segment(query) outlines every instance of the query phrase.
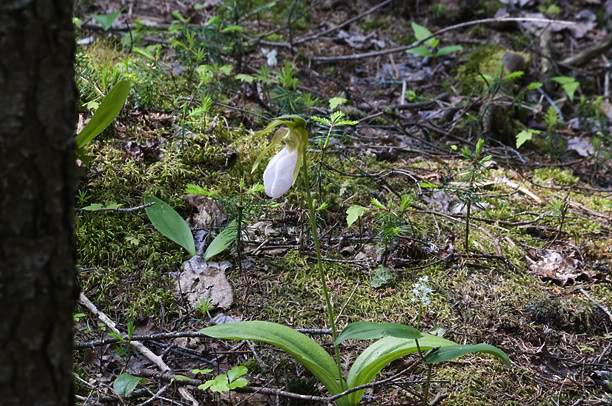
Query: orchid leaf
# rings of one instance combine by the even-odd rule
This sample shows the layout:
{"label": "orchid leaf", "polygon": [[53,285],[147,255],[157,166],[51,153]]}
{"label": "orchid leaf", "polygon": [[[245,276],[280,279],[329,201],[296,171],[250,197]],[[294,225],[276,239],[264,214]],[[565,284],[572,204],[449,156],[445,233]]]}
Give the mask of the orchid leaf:
{"label": "orchid leaf", "polygon": [[[349,372],[347,383],[350,388],[365,384],[370,383],[379,372],[386,366],[393,361],[407,355],[417,352],[418,348],[414,339],[407,339],[392,337],[384,337],[371,345],[356,359]],[[422,333],[423,337],[418,339],[419,346],[422,351],[427,351],[434,348],[452,346],[457,345],[453,342],[433,335]],[[349,394],[349,404],[353,405],[357,405],[366,390],[362,390]]]}
{"label": "orchid leaf", "polygon": [[104,130],[115,118],[119,113],[123,106],[128,96],[130,88],[130,80],[122,80],[115,85],[105,97],[89,122],[77,136],[75,141],[77,149],[81,149]]}
{"label": "orchid leaf", "polygon": [[170,206],[158,198],[151,196],[145,196],[144,201],[145,204],[152,203],[156,203],[151,206],[146,207],[145,211],[151,222],[160,233],[171,240],[185,248],[192,256],[196,255],[195,246],[193,236],[189,227],[181,216]]}
{"label": "orchid leaf", "polygon": [[[228,339],[251,340],[270,344],[290,354],[314,375],[320,382],[324,384],[331,394],[337,394],[345,390],[345,383],[338,380],[337,368],[333,359],[321,346],[309,337],[286,326],[275,323],[260,321],[245,321],[216,325],[203,329],[199,332],[210,337]],[[340,406],[349,406],[347,398],[343,397],[336,402]]]}
{"label": "orchid leaf", "polygon": [[398,323],[357,322],[349,324],[341,333],[337,338],[335,343],[338,345],[342,342],[348,339],[356,339],[363,340],[374,339],[389,336],[408,339],[418,339],[422,337],[421,333],[416,329],[406,325]]}
{"label": "orchid leaf", "polygon": [[227,226],[227,227],[216,236],[207,248],[204,254],[204,259],[207,261],[214,256],[224,251],[231,246],[236,239],[238,235],[237,222],[234,218]]}
{"label": "orchid leaf", "polygon": [[425,358],[425,363],[430,364],[443,362],[457,358],[470,353],[483,352],[493,355],[501,359],[506,365],[510,366],[510,361],[508,355],[503,351],[493,346],[486,344],[477,344],[475,345],[459,345],[444,347],[438,349],[428,354]]}

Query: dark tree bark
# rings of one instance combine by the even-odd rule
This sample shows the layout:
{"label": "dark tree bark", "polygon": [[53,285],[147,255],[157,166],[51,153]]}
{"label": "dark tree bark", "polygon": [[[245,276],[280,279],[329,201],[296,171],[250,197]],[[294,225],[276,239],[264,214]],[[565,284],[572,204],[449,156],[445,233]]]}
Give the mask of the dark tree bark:
{"label": "dark tree bark", "polygon": [[72,22],[72,0],[0,0],[0,405],[40,405],[49,406],[74,404],[72,368],[72,313],[76,298],[74,237],[73,232],[73,205],[75,184],[74,131],[76,121],[74,72],[73,63],[75,46]]}

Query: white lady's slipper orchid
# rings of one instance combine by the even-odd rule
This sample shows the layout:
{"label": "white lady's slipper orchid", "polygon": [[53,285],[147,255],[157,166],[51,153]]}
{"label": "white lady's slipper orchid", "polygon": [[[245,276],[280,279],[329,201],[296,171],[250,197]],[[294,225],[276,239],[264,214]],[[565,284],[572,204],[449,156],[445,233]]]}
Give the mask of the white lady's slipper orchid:
{"label": "white lady's slipper orchid", "polygon": [[308,134],[305,129],[306,122],[298,116],[285,116],[282,118],[292,118],[294,121],[284,120],[286,121],[275,120],[271,123],[263,130],[255,134],[266,134],[282,124],[288,127],[278,129],[272,139],[269,146],[258,157],[253,165],[252,172],[256,169],[264,156],[269,150],[275,147],[278,143],[283,142],[286,146],[271,159],[264,173],[264,188],[267,195],[273,198],[278,198],[288,191],[295,182],[303,163],[308,141]]}
{"label": "white lady's slipper orchid", "polygon": [[289,146],[285,146],[282,150],[275,155],[269,162],[263,175],[265,192],[269,197],[278,198],[287,192],[292,187],[294,180],[294,173],[298,160],[299,150],[296,148],[291,149]]}

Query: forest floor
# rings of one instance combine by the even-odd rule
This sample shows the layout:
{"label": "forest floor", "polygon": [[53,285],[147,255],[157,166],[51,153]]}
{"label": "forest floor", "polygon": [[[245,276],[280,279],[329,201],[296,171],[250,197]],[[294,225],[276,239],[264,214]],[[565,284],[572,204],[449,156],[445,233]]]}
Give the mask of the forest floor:
{"label": "forest floor", "polygon": [[[323,262],[339,329],[354,321],[402,322],[461,344],[488,343],[506,352],[510,366],[489,355],[471,354],[432,367],[429,402],[422,399],[428,370],[415,354],[390,363],[375,380],[398,376],[367,390],[362,402],[377,405],[612,405],[612,102],[609,97],[612,2],[445,0],[430,2],[343,0],[243,0],[169,1],[100,0],[78,4],[76,75],[80,95],[79,130],[117,81],[131,80],[129,99],[112,125],[84,148],[92,162],[80,162],[76,225],[82,303],[75,315],[75,380],[78,404],[293,405],[327,404],[328,391],[296,361],[267,343],[212,339],[198,332],[209,325],[235,320],[266,320],[299,329],[331,350],[331,339],[307,209],[301,191],[302,177],[282,198],[268,199],[260,185],[271,151],[254,172],[250,169],[269,143],[270,134],[257,134],[276,117],[293,113],[307,120],[310,137],[308,155]],[[146,196],[156,196],[177,211],[189,226],[195,239],[196,257],[156,230],[144,206]],[[239,365],[247,366],[248,386],[224,393],[198,389],[200,384]],[[216,236],[235,219],[242,225],[238,240],[204,261],[202,257]],[[344,372],[369,342],[350,340],[340,345]],[[432,291],[424,304],[413,291],[423,278]],[[337,125],[313,117],[356,121]],[[414,44],[428,32],[442,32],[420,44]],[[462,22],[498,18],[458,27]],[[114,321],[122,338],[110,333]],[[126,333],[141,346],[129,346]],[[528,19],[520,21],[498,21],[503,17]]]}

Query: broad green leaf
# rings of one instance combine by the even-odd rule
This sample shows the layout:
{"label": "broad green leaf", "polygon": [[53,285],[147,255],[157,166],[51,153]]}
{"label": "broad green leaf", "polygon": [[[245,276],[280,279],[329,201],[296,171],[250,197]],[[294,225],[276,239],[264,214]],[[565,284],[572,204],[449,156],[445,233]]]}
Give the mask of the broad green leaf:
{"label": "broad green leaf", "polygon": [[[428,37],[432,36],[432,34],[427,28],[416,23],[412,22],[411,25],[415,35],[416,39],[420,41]],[[434,47],[435,42],[435,38],[431,38],[425,42],[428,46]]]}
{"label": "broad green leaf", "polygon": [[180,245],[188,251],[190,255],[195,256],[196,254],[193,236],[189,227],[180,215],[170,206],[158,198],[151,196],[145,196],[144,200],[145,204],[152,203],[156,203],[145,209],[148,217],[157,230],[166,237]]}
{"label": "broad green leaf", "polygon": [[213,369],[193,369],[190,371],[194,374],[205,374],[209,373],[213,371]]}
{"label": "broad green leaf", "polygon": [[98,203],[94,203],[82,208],[82,210],[89,211],[98,211],[104,209],[115,209],[119,208],[123,205],[121,204],[112,202],[104,206],[102,204]]}
{"label": "broad green leaf", "polygon": [[146,379],[138,377],[136,377],[126,373],[123,373],[117,377],[113,384],[113,389],[115,393],[119,396],[124,398],[130,395],[135,389],[139,382],[146,382]]}
{"label": "broad green leaf", "polygon": [[575,91],[580,86],[579,82],[575,78],[566,76],[558,76],[551,79],[560,84],[570,99],[572,102],[573,100]]}
{"label": "broad green leaf", "polygon": [[544,85],[540,82],[532,82],[527,86],[527,90],[534,90],[542,87]]}
{"label": "broad green leaf", "polygon": [[[343,391],[346,383],[338,381],[337,368],[333,359],[320,345],[310,338],[286,326],[274,323],[262,321],[246,321],[240,322],[216,325],[202,329],[200,333],[215,338],[249,340],[267,343],[283,350],[292,356],[313,374],[320,382],[324,384],[331,394],[337,394]],[[348,402],[344,396],[336,402],[340,406],[349,406]]]}
{"label": "broad green leaf", "polygon": [[519,134],[516,135],[516,144],[517,150],[521,146],[527,141],[531,140],[534,134],[538,134],[541,132],[538,130],[529,129],[521,131]]}
{"label": "broad green leaf", "polygon": [[564,85],[563,86],[564,91],[565,91],[572,102],[573,102],[574,98],[574,94],[577,89],[579,86],[579,82],[571,82],[573,83],[568,83]]}
{"label": "broad green leaf", "polygon": [[346,210],[347,216],[347,223],[348,227],[349,227],[368,210],[368,208],[358,205],[354,205],[350,207]]}
{"label": "broad green leaf", "polygon": [[235,366],[227,372],[227,376],[229,381],[232,382],[236,380],[238,378],[248,373],[248,371],[247,367],[243,366]]}
{"label": "broad green leaf", "polygon": [[114,22],[119,16],[121,11],[117,11],[117,12],[109,14],[95,14],[90,16],[101,25],[104,31],[108,31],[111,27]]}
{"label": "broad green leaf", "polygon": [[231,74],[233,67],[233,66],[228,64],[226,65],[222,65],[218,70],[227,76],[228,76]]}
{"label": "broad green leaf", "polygon": [[226,374],[221,374],[210,380],[209,380],[198,386],[198,389],[203,390],[209,389],[213,392],[226,392],[230,390],[228,383],[228,379]]}
{"label": "broad green leaf", "polygon": [[336,346],[348,339],[355,339],[362,340],[375,339],[387,336],[409,339],[417,339],[423,337],[417,329],[403,324],[395,323],[360,322],[355,322],[350,324],[342,330],[341,334],[336,338]]}
{"label": "broad green leaf", "polygon": [[416,56],[426,57],[430,57],[434,55],[430,50],[423,46],[419,46],[406,51]]}
{"label": "broad green leaf", "polygon": [[552,80],[562,85],[566,85],[564,84],[575,82],[576,80],[575,78],[568,76],[555,76],[557,77],[552,77]]}
{"label": "broad green leaf", "polygon": [[237,74],[239,75],[235,75],[234,78],[243,82],[248,82],[246,83],[250,84],[256,79],[253,76],[245,74]]}
{"label": "broad green leaf", "polygon": [[441,48],[437,50],[436,55],[437,56],[442,56],[461,51],[463,50],[463,47],[459,45],[452,45],[450,46],[446,46]]}
{"label": "broad green leaf", "polygon": [[236,218],[230,222],[228,226],[216,236],[207,248],[204,255],[204,259],[207,260],[229,248],[236,239],[237,235],[237,223]]}
{"label": "broad green leaf", "polygon": [[97,211],[103,209],[103,205],[99,203],[94,203],[82,208],[82,210],[89,211]]}
{"label": "broad green leaf", "polygon": [[495,356],[501,359],[506,365],[510,366],[510,362],[509,358],[505,352],[493,346],[486,344],[477,344],[475,345],[457,345],[440,348],[428,354],[425,358],[425,363],[428,364],[439,363],[460,357],[466,354],[481,352],[487,353]]}
{"label": "broad green leaf", "polygon": [[232,390],[239,387],[243,387],[247,385],[248,383],[248,381],[244,378],[239,378],[229,384],[228,386],[230,390]]}
{"label": "broad green leaf", "polygon": [[100,104],[96,101],[92,100],[85,105],[88,110],[93,111],[97,110]]}
{"label": "broad green leaf", "polygon": [[331,110],[335,110],[336,109],[338,105],[345,104],[348,100],[344,98],[340,97],[335,97],[330,99],[329,100],[329,106]]}
{"label": "broad green leaf", "polygon": [[372,277],[370,285],[374,288],[378,288],[382,287],[391,283],[393,279],[393,274],[387,268],[382,265],[380,265],[376,270]]}
{"label": "broad green leaf", "polygon": [[104,130],[116,117],[122,108],[127,98],[130,88],[130,80],[122,80],[115,85],[103,100],[101,104],[98,108],[89,122],[77,136],[75,141],[77,149],[81,149]]}
{"label": "broad green leaf", "polygon": [[[348,387],[350,388],[365,384],[370,383],[379,372],[386,366],[393,361],[407,355],[417,352],[417,348],[415,340],[392,337],[385,337],[370,346],[359,356],[350,369],[347,381]],[[433,335],[421,333],[423,337],[418,340],[421,351],[427,351],[434,348],[452,346],[456,345],[456,343]],[[348,395],[350,405],[357,405],[362,397],[365,390],[361,390]]]}
{"label": "broad green leaf", "polygon": [[177,374],[175,374],[173,378],[176,381],[189,381],[193,378],[191,378],[183,375]]}

